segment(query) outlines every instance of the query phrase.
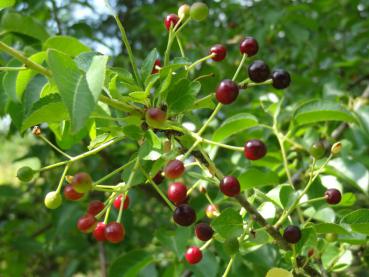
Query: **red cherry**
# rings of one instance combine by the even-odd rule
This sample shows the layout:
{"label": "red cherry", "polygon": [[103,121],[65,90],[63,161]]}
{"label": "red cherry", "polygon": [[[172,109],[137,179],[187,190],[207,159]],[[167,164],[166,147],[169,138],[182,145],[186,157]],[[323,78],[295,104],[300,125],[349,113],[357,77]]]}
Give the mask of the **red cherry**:
{"label": "red cherry", "polygon": [[230,197],[232,197],[238,195],[240,192],[240,184],[238,180],[233,176],[226,176],[221,180],[220,185],[220,189],[222,192],[224,194]]}
{"label": "red cherry", "polygon": [[124,239],[125,235],[125,230],[124,226],[120,223],[116,222],[112,222],[105,226],[105,236],[108,241],[114,243],[118,243],[122,241]]}
{"label": "red cherry", "polygon": [[191,264],[195,264],[201,261],[202,259],[202,254],[201,250],[197,247],[195,246],[191,246],[193,247],[188,248],[185,254],[185,257],[187,261]]}
{"label": "red cherry", "polygon": [[174,203],[177,204],[181,203],[181,204],[185,202],[187,198],[187,188],[184,184],[179,182],[176,182],[169,185],[167,194],[169,199]]}
{"label": "red cherry", "polygon": [[176,14],[170,14],[165,17],[164,22],[165,26],[168,31],[170,30],[170,26],[173,25],[173,29],[174,28],[180,19]]}
{"label": "red cherry", "polygon": [[164,173],[160,170],[161,171],[158,171],[156,175],[153,177],[153,181],[157,184],[161,184],[164,180],[165,178],[163,174],[161,173]]}
{"label": "red cherry", "polygon": [[84,193],[88,191],[92,188],[93,181],[90,175],[89,174],[84,172],[80,172],[80,173],[75,174],[71,183],[71,184],[75,190],[80,193]]}
{"label": "red cherry", "polygon": [[[118,196],[117,196],[113,203],[114,207],[119,210],[120,208],[121,202],[123,195],[122,194]],[[130,201],[130,199],[128,195],[127,195],[125,199],[123,204],[123,208],[124,210],[128,209]]]}
{"label": "red cherry", "polygon": [[217,54],[211,58],[217,62],[221,61],[226,57],[227,51],[227,50],[224,46],[220,44],[215,44],[210,50],[210,54]]}
{"label": "red cherry", "polygon": [[326,191],[324,195],[327,203],[332,205],[337,204],[341,201],[342,195],[341,197],[341,192],[339,190],[332,188]]}
{"label": "red cherry", "polygon": [[266,145],[260,140],[255,139],[253,140],[248,140],[244,146],[244,154],[247,159],[252,160],[258,160],[262,158],[266,155],[267,151]]}
{"label": "red cherry", "polygon": [[152,70],[151,74],[155,74],[159,72],[159,70],[155,67],[157,66],[161,67],[161,63],[160,59],[156,59]]}
{"label": "red cherry", "polygon": [[104,203],[99,200],[94,200],[89,203],[88,210],[87,212],[90,214],[94,215],[94,216],[101,212],[104,208],[105,207]]}
{"label": "red cherry", "polygon": [[98,241],[104,241],[106,240],[105,233],[105,228],[106,226],[104,222],[98,222],[93,232],[93,234],[94,238]]}
{"label": "red cherry", "polygon": [[74,189],[71,185],[66,185],[64,188],[64,197],[69,200],[74,201],[81,199],[84,195],[83,193],[79,193],[76,191]]}
{"label": "red cherry", "polygon": [[82,217],[78,219],[77,226],[77,227],[81,232],[86,233],[91,232],[94,228],[96,224],[96,220],[94,216],[91,214],[87,214]]}
{"label": "red cherry", "polygon": [[222,81],[219,85],[216,90],[216,99],[221,103],[227,105],[225,104],[230,104],[235,101],[239,93],[239,90],[238,86],[234,81],[226,79]]}
{"label": "red cherry", "polygon": [[179,160],[173,160],[169,161],[164,170],[166,178],[173,179],[178,178],[182,176],[185,170],[185,168],[183,162]]}
{"label": "red cherry", "polygon": [[213,229],[206,223],[200,223],[196,225],[195,229],[195,233],[198,239],[203,241],[207,241],[211,239],[214,233]]}
{"label": "red cherry", "polygon": [[252,37],[246,37],[240,44],[240,51],[242,54],[246,54],[250,57],[256,55],[258,51],[259,47],[257,41]]}

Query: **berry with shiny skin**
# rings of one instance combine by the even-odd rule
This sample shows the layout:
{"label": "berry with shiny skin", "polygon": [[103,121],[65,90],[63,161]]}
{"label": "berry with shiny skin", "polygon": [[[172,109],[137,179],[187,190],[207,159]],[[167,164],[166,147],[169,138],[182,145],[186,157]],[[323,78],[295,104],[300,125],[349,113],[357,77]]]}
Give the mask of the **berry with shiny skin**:
{"label": "berry with shiny skin", "polygon": [[157,66],[161,67],[161,63],[160,59],[156,59],[152,70],[151,74],[155,74],[159,72],[159,70],[155,67]]}
{"label": "berry with shiny skin", "polygon": [[94,200],[90,202],[88,208],[87,213],[94,215],[94,216],[98,214],[103,210],[105,206],[104,203],[99,200]]}
{"label": "berry with shiny skin", "polygon": [[92,183],[93,183],[92,179],[89,174],[84,172],[81,172],[74,175],[71,185],[73,186],[74,190],[78,192],[79,193],[85,193],[91,189],[92,187]]}
{"label": "berry with shiny skin", "polygon": [[146,120],[146,121],[149,125],[150,126],[156,128],[161,128],[164,124],[167,118],[167,113],[159,108],[149,108],[146,112],[145,116]]}
{"label": "berry with shiny skin", "polygon": [[163,174],[162,175],[163,171],[159,170],[161,171],[158,171],[156,175],[154,176],[152,180],[156,183],[154,184],[158,184],[157,185],[162,183],[163,182],[165,178]]}
{"label": "berry with shiny skin", "polygon": [[315,159],[319,159],[323,158],[326,152],[326,150],[323,142],[319,141],[315,143],[310,147],[310,153]]}
{"label": "berry with shiny skin", "polygon": [[199,2],[195,2],[197,3],[192,4],[190,10],[190,14],[191,18],[197,21],[201,21],[207,18],[209,11],[208,7],[205,3]]}
{"label": "berry with shiny skin", "polygon": [[262,158],[266,155],[267,151],[266,145],[260,140],[254,139],[246,142],[244,146],[244,155],[247,159],[252,160],[258,160]]}
{"label": "berry with shiny skin", "polygon": [[191,246],[193,247],[189,247],[186,252],[185,255],[186,260],[191,264],[195,264],[199,263],[202,259],[202,254],[201,250],[197,247],[195,246]]}
{"label": "berry with shiny skin", "polygon": [[230,104],[236,100],[238,96],[239,92],[239,88],[237,84],[233,81],[228,79],[222,81],[219,85],[216,90],[216,97],[217,101],[223,104]]}
{"label": "berry with shiny skin", "polygon": [[184,20],[185,19],[189,18],[190,16],[190,6],[186,4],[184,4],[180,6],[177,13],[180,19]]}
{"label": "berry with shiny skin", "polygon": [[189,226],[193,224],[196,220],[196,214],[194,210],[189,205],[185,204],[182,204],[177,207],[176,208],[173,214],[173,219],[178,225],[185,226]]}
{"label": "berry with shiny skin", "polygon": [[186,201],[187,197],[187,188],[183,183],[179,182],[175,182],[175,183],[170,184],[168,188],[167,195],[169,199],[170,200],[174,203],[176,204],[183,203]]}
{"label": "berry with shiny skin", "polygon": [[61,204],[62,202],[62,198],[60,194],[56,191],[52,191],[48,193],[47,193],[45,197],[44,202],[45,206],[49,209],[54,209],[58,208]]}
{"label": "berry with shiny skin", "polygon": [[183,162],[179,160],[173,160],[169,161],[164,170],[165,176],[170,179],[173,179],[178,178],[182,176],[185,170],[185,168]]}
{"label": "berry with shiny skin", "polygon": [[[118,210],[120,209],[121,203],[123,197],[122,193],[121,195],[117,196],[113,203],[114,207]],[[123,203],[123,208],[124,210],[128,209],[130,201],[130,199],[128,195],[127,195]]]}
{"label": "berry with shiny skin", "polygon": [[82,198],[84,195],[83,193],[79,193],[76,191],[74,189],[71,185],[65,185],[63,193],[65,198],[72,201],[76,201]]}
{"label": "berry with shiny skin", "polygon": [[260,60],[255,60],[248,68],[248,73],[250,80],[251,80],[256,83],[260,83],[266,81],[270,76],[270,70],[267,64]]}
{"label": "berry with shiny skin", "polygon": [[240,192],[240,184],[236,177],[232,176],[226,176],[221,180],[220,185],[220,189],[222,193],[230,197],[232,197],[238,195]]}
{"label": "berry with shiny skin", "polygon": [[27,166],[23,167],[22,167],[17,170],[17,177],[20,181],[24,182],[28,182],[32,180],[35,173],[35,171],[29,167]]}
{"label": "berry with shiny skin", "polygon": [[170,26],[173,25],[172,29],[173,28],[174,28],[180,19],[176,14],[170,14],[166,16],[164,20],[164,24],[166,28],[169,32],[170,29]]}
{"label": "berry with shiny skin", "polygon": [[95,217],[91,214],[87,214],[78,219],[77,223],[77,227],[81,232],[86,233],[93,231],[97,223]]}
{"label": "berry with shiny skin", "polygon": [[124,239],[125,235],[125,230],[124,226],[120,223],[116,222],[110,222],[112,223],[107,224],[105,228],[105,233],[106,240],[107,240],[112,243],[118,243],[122,241]]}
{"label": "berry with shiny skin", "polygon": [[214,233],[214,232],[210,225],[206,223],[200,223],[196,225],[195,229],[195,233],[198,239],[202,241],[207,241],[211,239]]}
{"label": "berry with shiny skin", "polygon": [[286,241],[293,244],[297,243],[301,238],[301,232],[299,227],[292,225],[289,226],[285,228],[283,236]]}
{"label": "berry with shiny skin", "polygon": [[259,49],[258,42],[252,37],[246,37],[240,44],[240,51],[242,54],[246,54],[249,57],[256,55]]}
{"label": "berry with shiny skin", "polygon": [[333,205],[337,204],[341,201],[342,195],[341,197],[341,192],[339,190],[332,188],[326,191],[324,195],[325,198],[327,203]]}
{"label": "berry with shiny skin", "polygon": [[206,209],[205,212],[207,217],[211,219],[216,217],[219,216],[218,208],[214,205],[209,204]]}
{"label": "berry with shiny skin", "polygon": [[225,59],[227,53],[227,49],[222,45],[221,44],[217,44],[212,47],[211,48],[209,54],[214,54],[216,55],[212,57],[212,61],[213,60],[217,62],[221,61]]}
{"label": "berry with shiny skin", "polygon": [[272,79],[272,86],[277,89],[283,89],[287,88],[290,84],[291,80],[290,74],[287,71],[280,69],[276,70],[274,70],[271,77]]}
{"label": "berry with shiny skin", "polygon": [[106,239],[105,234],[105,230],[106,224],[103,222],[98,222],[93,232],[93,234],[94,238],[98,241],[105,241]]}

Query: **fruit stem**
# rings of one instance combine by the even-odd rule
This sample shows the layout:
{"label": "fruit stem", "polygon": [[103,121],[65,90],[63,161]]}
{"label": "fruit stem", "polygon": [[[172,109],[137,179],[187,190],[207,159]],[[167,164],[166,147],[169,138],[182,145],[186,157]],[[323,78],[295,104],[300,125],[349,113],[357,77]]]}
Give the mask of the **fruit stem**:
{"label": "fruit stem", "polygon": [[304,202],[298,204],[298,206],[302,206],[308,204],[310,204],[316,202],[321,201],[326,199],[326,197],[317,197],[319,198],[314,198]]}
{"label": "fruit stem", "polygon": [[235,256],[232,256],[229,261],[225,271],[222,276],[223,277],[227,277],[231,269],[232,265],[234,261]]}
{"label": "fruit stem", "polygon": [[283,162],[287,177],[289,183],[291,187],[293,187],[293,183],[292,178],[290,171],[288,167],[288,162],[285,148],[284,144],[285,140],[284,139],[277,129],[276,127],[275,129],[275,133],[281,149],[281,151]]}
{"label": "fruit stem", "polygon": [[70,165],[70,163],[66,164],[66,165],[59,181],[58,188],[57,186],[56,192],[59,193],[60,193],[65,177],[69,169]]}
{"label": "fruit stem", "polygon": [[203,251],[204,250],[212,243],[213,239],[213,238],[209,240],[205,243],[205,244],[200,247],[200,250]]}
{"label": "fruit stem", "polygon": [[130,112],[135,109],[135,108],[123,102],[119,101],[115,99],[112,99],[106,96],[102,95],[99,96],[99,101],[103,102],[104,103],[121,111],[126,112]]}
{"label": "fruit stem", "polygon": [[136,160],[132,160],[122,166],[116,169],[110,173],[101,178],[94,183],[95,186],[107,180],[116,174],[120,172],[133,163]]}
{"label": "fruit stem", "polygon": [[0,67],[0,71],[20,71],[27,70],[27,68],[25,67]]}
{"label": "fruit stem", "polygon": [[119,210],[118,216],[117,218],[117,222],[121,222],[122,215],[123,211],[124,203],[126,199],[128,191],[126,191],[123,195],[121,199]]}
{"label": "fruit stem", "polygon": [[235,81],[237,78],[239,74],[241,69],[242,69],[242,67],[244,64],[247,58],[247,54],[243,54],[242,59],[232,79],[232,81]]}
{"label": "fruit stem", "polygon": [[41,134],[36,137],[39,137],[50,146],[59,153],[68,158],[68,159],[72,159],[72,157],[68,155],[68,154],[64,152],[51,142],[43,135]]}
{"label": "fruit stem", "polygon": [[270,79],[269,79],[265,81],[260,83],[249,83],[248,82],[247,87],[253,87],[257,86],[266,85],[272,84],[272,80]]}
{"label": "fruit stem", "polygon": [[[207,74],[199,76],[193,80],[194,82],[207,78],[216,76],[215,75],[214,73],[210,73],[208,74]],[[213,96],[214,95],[209,95],[196,101],[194,105],[200,101],[206,98],[212,98]]]}
{"label": "fruit stem", "polygon": [[183,46],[180,38],[179,35],[176,35],[176,39],[181,53],[182,57],[185,57],[185,54]]}
{"label": "fruit stem", "polygon": [[[115,197],[116,197],[117,193],[115,192],[113,193],[112,193],[111,197],[107,205],[106,206],[106,211],[104,219],[104,224],[107,224],[109,217],[109,216],[113,202]],[[102,216],[104,209],[98,216],[101,214]]]}
{"label": "fruit stem", "polygon": [[217,55],[215,53],[211,53],[213,54],[210,54],[194,62],[189,66],[187,67],[187,71],[188,71],[192,70],[195,66],[205,61],[214,57],[215,56]]}

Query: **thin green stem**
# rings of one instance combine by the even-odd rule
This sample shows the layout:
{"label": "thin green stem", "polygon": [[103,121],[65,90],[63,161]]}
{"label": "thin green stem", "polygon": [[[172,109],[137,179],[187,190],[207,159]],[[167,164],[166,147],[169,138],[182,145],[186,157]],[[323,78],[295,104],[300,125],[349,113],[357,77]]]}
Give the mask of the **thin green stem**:
{"label": "thin green stem", "polygon": [[247,87],[252,87],[266,85],[272,84],[272,80],[270,79],[269,79],[265,81],[260,83],[249,83],[248,82]]}
{"label": "thin green stem", "polygon": [[60,179],[59,182],[58,186],[56,190],[57,193],[60,193],[63,183],[65,179],[65,177],[69,169],[70,165],[69,162],[65,167],[62,174]]}
{"label": "thin green stem", "polygon": [[135,163],[135,159],[132,160],[120,167],[116,169],[110,173],[101,178],[94,183],[95,186],[109,179],[115,175],[116,174],[122,171],[127,167],[133,163],[134,161]]}
{"label": "thin green stem", "polygon": [[0,67],[0,71],[20,71],[27,70],[27,68],[25,67]]}
{"label": "thin green stem", "polygon": [[189,66],[187,67],[187,71],[188,71],[192,70],[195,66],[209,59],[214,57],[215,56],[217,55],[215,53],[211,53],[213,54],[210,54],[194,62]]}
{"label": "thin green stem", "polygon": [[[214,73],[210,73],[208,74],[207,74],[199,76],[193,80],[194,82],[197,81],[208,78],[216,76],[215,75]],[[206,98],[212,98],[213,96],[214,95],[209,95],[205,97],[198,100],[196,100],[194,105],[195,105],[200,101]]]}
{"label": "thin green stem", "polygon": [[117,219],[117,222],[121,222],[121,220],[123,212],[124,203],[126,199],[127,195],[128,192],[126,191],[122,196],[120,204],[119,211]]}
{"label": "thin green stem", "polygon": [[319,198],[314,198],[304,202],[298,204],[298,206],[302,206],[313,203],[325,200],[327,198],[323,197],[317,197]]}
{"label": "thin green stem", "polygon": [[222,276],[223,277],[227,277],[231,269],[232,265],[234,261],[235,256],[232,256],[229,261],[225,271]]}
{"label": "thin green stem", "polygon": [[50,146],[59,153],[64,156],[68,158],[68,159],[72,159],[72,157],[68,155],[68,154],[64,152],[51,142],[44,136],[41,134],[37,136],[39,137]]}
{"label": "thin green stem", "polygon": [[213,239],[213,238],[209,240],[205,243],[205,244],[200,247],[200,250],[203,251],[204,250],[212,243]]}
{"label": "thin green stem", "polygon": [[207,120],[200,130],[197,133],[200,137],[202,134],[206,129],[211,122],[215,117],[222,107],[223,105],[220,103],[218,103],[218,104],[211,115]]}
{"label": "thin green stem", "polygon": [[243,54],[242,60],[241,61],[232,79],[232,81],[235,81],[237,78],[247,58],[247,54]]}
{"label": "thin green stem", "polygon": [[181,54],[182,57],[185,57],[185,54],[183,46],[180,38],[178,34],[176,37],[176,38]]}
{"label": "thin green stem", "polygon": [[203,180],[199,180],[196,182],[195,183],[187,192],[188,197],[198,186],[201,182]]}
{"label": "thin green stem", "polygon": [[[102,215],[106,214],[105,215],[106,220],[107,218],[106,213],[105,213],[109,208],[114,200],[116,195],[116,192],[111,192],[110,196],[108,198],[104,203],[104,207],[102,211],[100,211],[96,216],[95,215],[96,219],[100,219]],[[104,223],[106,224],[105,220]]]}
{"label": "thin green stem", "polygon": [[100,95],[99,100],[100,101],[104,103],[121,111],[126,112],[130,112],[136,109],[127,104],[121,101],[115,100],[117,99],[112,99],[103,95]]}
{"label": "thin green stem", "polygon": [[293,187],[293,183],[291,174],[289,169],[288,164],[287,156],[284,144],[284,138],[280,135],[278,130],[276,129],[275,128],[275,133],[281,149],[281,152],[284,166],[288,180],[289,184]]}
{"label": "thin green stem", "polygon": [[242,147],[233,146],[221,143],[206,139],[202,138],[202,142],[209,144],[218,146],[222,148],[228,149],[234,151],[238,151],[243,152],[244,150],[244,148]]}
{"label": "thin green stem", "polygon": [[114,193],[112,193],[111,197],[107,205],[106,205],[107,207],[104,219],[104,224],[107,224],[109,217],[111,209],[114,199],[117,194],[115,191]]}

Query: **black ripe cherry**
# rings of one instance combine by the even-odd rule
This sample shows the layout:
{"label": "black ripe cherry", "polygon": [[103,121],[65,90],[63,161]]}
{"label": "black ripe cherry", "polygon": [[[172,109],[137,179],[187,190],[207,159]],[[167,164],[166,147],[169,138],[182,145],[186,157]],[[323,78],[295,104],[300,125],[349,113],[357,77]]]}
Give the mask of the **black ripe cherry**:
{"label": "black ripe cherry", "polygon": [[178,178],[182,176],[185,170],[185,169],[184,165],[182,161],[175,159],[177,160],[173,160],[169,161],[164,170],[165,176],[170,179],[173,179]]}
{"label": "black ripe cherry", "polygon": [[332,188],[326,191],[324,195],[325,198],[327,203],[332,205],[337,204],[341,201],[342,195],[341,197],[341,192],[339,190]]}
{"label": "black ripe cherry", "polygon": [[90,214],[94,215],[94,216],[101,212],[104,208],[105,207],[104,203],[99,200],[94,200],[89,203],[89,204],[87,212]]}
{"label": "black ripe cherry", "polygon": [[121,223],[117,222],[112,222],[106,225],[104,235],[105,233],[106,240],[113,243],[118,243],[122,241],[124,239],[125,235],[125,229],[123,225]]}
{"label": "black ripe cherry", "polygon": [[161,169],[160,171],[158,171],[156,175],[153,178],[154,183],[157,184],[161,184],[164,180],[165,179],[163,173]]}
{"label": "black ripe cherry", "polygon": [[160,59],[156,59],[154,63],[154,64],[151,74],[155,74],[159,72],[159,71],[156,67],[156,66],[160,67],[161,66],[161,62]]}
{"label": "black ripe cherry", "polygon": [[292,225],[289,226],[285,228],[283,236],[286,241],[293,244],[297,243],[301,238],[301,232],[299,227]]}
{"label": "black ripe cherry", "polygon": [[203,241],[207,241],[211,239],[214,233],[214,232],[210,225],[206,223],[200,223],[196,225],[195,229],[195,233],[198,239]]}
{"label": "black ripe cherry", "polygon": [[[117,196],[114,201],[113,203],[114,207],[118,210],[120,209],[121,203],[123,197],[122,193],[121,195]],[[130,201],[130,199],[128,195],[125,198],[125,199],[123,203],[123,208],[124,210],[128,209]]]}
{"label": "black ripe cherry", "polygon": [[196,264],[202,260],[202,252],[198,247],[194,246],[188,248],[185,254],[185,257],[188,262],[188,263],[192,264]]}
{"label": "black ripe cherry", "polygon": [[252,160],[258,160],[262,158],[266,155],[267,151],[266,145],[260,140],[254,139],[246,142],[244,146],[244,154],[247,159]]}
{"label": "black ripe cherry", "polygon": [[250,80],[251,80],[256,83],[260,83],[266,81],[270,76],[270,70],[267,64],[264,62],[260,60],[256,60],[251,64],[250,65],[248,69],[248,73]]}
{"label": "black ripe cherry", "polygon": [[84,195],[83,193],[79,193],[76,191],[74,189],[71,185],[65,185],[63,193],[65,198],[72,201],[76,201],[82,198]]}
{"label": "black ripe cherry", "polygon": [[193,224],[196,220],[196,214],[194,210],[189,205],[185,204],[182,204],[177,207],[176,208],[173,214],[173,219],[178,225],[185,226],[189,226]]}
{"label": "black ripe cherry", "polygon": [[77,227],[81,232],[86,233],[90,232],[94,229],[96,225],[96,221],[95,217],[91,214],[87,214],[78,219],[77,226]]}
{"label": "black ripe cherry", "polygon": [[212,47],[211,47],[209,55],[210,54],[216,54],[211,58],[215,61],[218,62],[224,60],[224,57],[225,59],[227,53],[227,49],[223,45],[219,44],[217,44]]}
{"label": "black ripe cherry", "polygon": [[235,101],[238,96],[239,92],[239,88],[237,84],[233,81],[228,79],[222,81],[219,85],[216,90],[216,97],[217,101],[223,104],[230,104]]}
{"label": "black ripe cherry", "polygon": [[184,184],[179,182],[175,182],[175,183],[170,184],[168,188],[167,195],[169,199],[170,200],[177,205],[185,202],[187,198],[187,188]]}
{"label": "black ripe cherry", "polygon": [[259,47],[257,41],[252,37],[246,37],[240,44],[240,52],[243,54],[245,54],[249,57],[256,55],[259,49]]}
{"label": "black ripe cherry", "polygon": [[94,238],[98,241],[105,241],[106,239],[105,234],[105,230],[106,224],[103,222],[98,222],[93,232],[93,234]]}
{"label": "black ripe cherry", "polygon": [[170,26],[173,25],[173,29],[175,27],[178,22],[180,18],[175,14],[170,14],[165,17],[164,22],[165,26],[168,31],[170,30]]}
{"label": "black ripe cherry", "polygon": [[277,89],[283,89],[287,88],[290,84],[291,80],[290,74],[287,71],[280,69],[276,70],[274,70],[271,77],[272,79],[272,86]]}
{"label": "black ripe cherry", "polygon": [[222,193],[230,197],[232,197],[238,195],[240,192],[240,184],[236,177],[232,176],[226,176],[221,180],[220,185],[220,189]]}

